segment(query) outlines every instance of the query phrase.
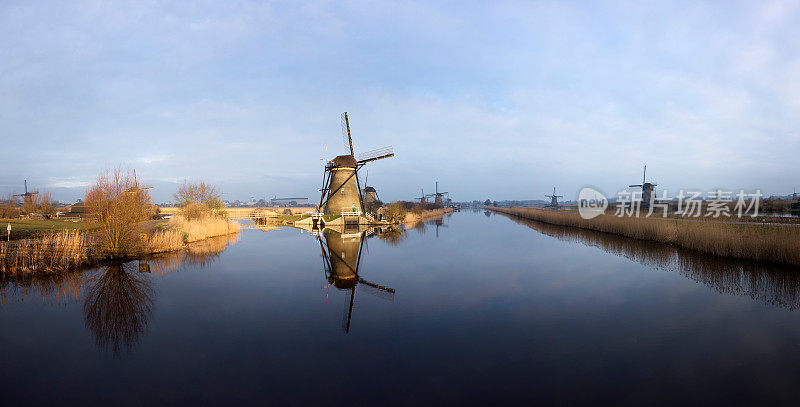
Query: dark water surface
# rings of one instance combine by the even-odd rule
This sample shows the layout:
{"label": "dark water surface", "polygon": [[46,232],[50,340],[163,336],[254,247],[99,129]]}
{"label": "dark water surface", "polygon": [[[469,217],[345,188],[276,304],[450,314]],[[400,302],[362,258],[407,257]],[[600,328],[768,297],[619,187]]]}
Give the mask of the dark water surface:
{"label": "dark water surface", "polygon": [[800,270],[736,262],[593,232],[557,227],[478,212],[463,212],[395,236],[334,236],[318,241],[309,233],[290,228],[270,231],[244,230],[235,242],[215,241],[188,254],[153,259],[140,269],[139,262],[107,267],[57,279],[3,282],[0,310],[0,378],[3,405],[103,403],[120,404],[277,404],[308,405],[471,404],[494,402],[546,402],[655,404],[685,401],[696,403],[796,403],[800,380]]}

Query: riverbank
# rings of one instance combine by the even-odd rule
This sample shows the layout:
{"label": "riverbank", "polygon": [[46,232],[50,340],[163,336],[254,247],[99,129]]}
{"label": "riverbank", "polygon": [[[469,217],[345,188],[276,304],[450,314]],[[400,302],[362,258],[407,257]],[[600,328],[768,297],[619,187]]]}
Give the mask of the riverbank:
{"label": "riverbank", "polygon": [[[31,238],[8,242],[0,242],[0,275],[13,276],[41,273],[45,274],[71,271],[111,260],[119,256],[113,256],[102,247],[98,231],[86,232],[75,230],[65,230]],[[186,249],[191,243],[203,241],[211,238],[235,234],[240,231],[240,226],[236,221],[214,216],[208,216],[187,221],[182,215],[177,215],[168,221],[160,221],[146,222],[137,226],[139,239],[135,246],[129,248],[127,258],[131,258]]]}
{"label": "riverbank", "polygon": [[404,218],[403,223],[407,228],[421,222],[442,217],[446,215],[454,213],[454,208],[439,208],[441,209],[425,210],[420,213],[415,213],[414,211],[410,211],[406,213]]}
{"label": "riverbank", "polygon": [[740,259],[770,262],[800,266],[800,228],[774,225],[729,224],[717,222],[689,222],[671,219],[618,217],[611,215],[602,215],[590,220],[584,219],[575,211],[558,211],[528,208],[509,208],[485,207],[486,210],[551,224],[598,231],[638,239],[674,245],[709,254]]}

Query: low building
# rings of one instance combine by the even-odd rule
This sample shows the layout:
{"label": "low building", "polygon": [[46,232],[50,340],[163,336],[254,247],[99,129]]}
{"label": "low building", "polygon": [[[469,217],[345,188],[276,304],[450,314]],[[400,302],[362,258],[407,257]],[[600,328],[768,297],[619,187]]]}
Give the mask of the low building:
{"label": "low building", "polygon": [[86,206],[84,202],[80,201],[77,202],[69,206],[69,212],[72,213],[83,214],[87,212]]}
{"label": "low building", "polygon": [[309,204],[308,198],[274,198],[269,201],[272,206],[308,206]]}

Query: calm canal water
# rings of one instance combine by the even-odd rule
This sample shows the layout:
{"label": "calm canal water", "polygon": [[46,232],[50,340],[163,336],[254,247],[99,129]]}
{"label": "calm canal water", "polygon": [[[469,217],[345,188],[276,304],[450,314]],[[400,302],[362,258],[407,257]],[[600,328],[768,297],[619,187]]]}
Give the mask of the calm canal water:
{"label": "calm canal water", "polygon": [[57,279],[3,282],[0,310],[1,395],[4,405],[103,403],[127,405],[158,404],[239,404],[346,405],[469,404],[496,402],[544,402],[658,404],[682,400],[697,403],[796,403],[800,372],[800,270],[741,263],[607,235],[529,222],[481,212],[461,212],[396,235],[367,237],[331,235],[319,241],[309,233],[290,228],[269,231],[245,230],[235,241],[215,240],[184,254],[102,268]]}

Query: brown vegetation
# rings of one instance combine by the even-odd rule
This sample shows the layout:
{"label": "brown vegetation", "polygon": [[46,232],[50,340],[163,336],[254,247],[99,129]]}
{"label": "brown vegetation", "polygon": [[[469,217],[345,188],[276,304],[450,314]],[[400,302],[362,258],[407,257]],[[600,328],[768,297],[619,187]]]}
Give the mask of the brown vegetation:
{"label": "brown vegetation", "polygon": [[527,208],[488,208],[489,210],[552,224],[599,231],[639,239],[674,245],[710,254],[734,258],[773,262],[800,266],[800,228],[795,227],[764,225],[744,225],[715,222],[699,222],[643,218],[633,218],[602,215],[590,220],[584,219],[575,211],[557,211]]}
{"label": "brown vegetation", "polygon": [[143,249],[143,242],[139,235],[140,229],[140,223],[152,218],[152,210],[150,194],[146,190],[142,190],[133,172],[124,173],[118,168],[112,173],[101,174],[86,196],[85,200],[89,215],[100,223],[100,243],[103,250],[111,257],[123,257],[140,253]]}
{"label": "brown vegetation", "polygon": [[185,181],[174,195],[175,200],[178,207],[182,208],[185,216],[189,219],[195,219],[201,217],[206,211],[210,211],[216,214],[224,215],[224,205],[220,196],[219,190],[215,187],[204,182],[192,183]]}
{"label": "brown vegetation", "polygon": [[100,258],[101,254],[91,237],[76,231],[65,231],[40,238],[0,244],[0,274],[15,275],[34,273],[48,273],[59,272],[84,266]]}
{"label": "brown vegetation", "polygon": [[14,194],[10,192],[5,199],[0,207],[0,218],[12,219],[19,217],[19,211],[16,206]]}
{"label": "brown vegetation", "polygon": [[439,209],[434,209],[417,212],[412,211],[406,215],[404,222],[407,226],[413,226],[413,225],[427,220],[439,218],[445,215],[452,213],[454,210],[451,208],[441,208]]}

